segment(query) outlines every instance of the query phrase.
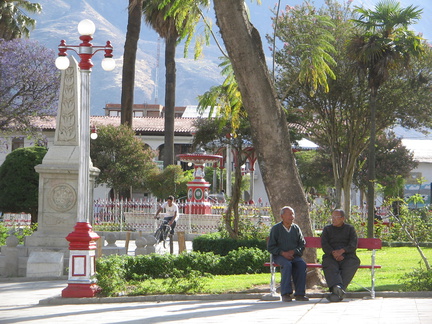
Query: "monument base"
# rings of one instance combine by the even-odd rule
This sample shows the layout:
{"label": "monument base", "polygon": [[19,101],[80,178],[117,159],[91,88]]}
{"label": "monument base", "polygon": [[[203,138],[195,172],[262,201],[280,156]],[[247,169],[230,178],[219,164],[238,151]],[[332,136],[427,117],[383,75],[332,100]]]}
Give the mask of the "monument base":
{"label": "monument base", "polygon": [[73,283],[69,283],[67,287],[66,288],[62,290],[62,297],[65,298],[86,298],[95,297],[97,293],[101,291],[101,289],[97,284],[93,283],[85,284]]}

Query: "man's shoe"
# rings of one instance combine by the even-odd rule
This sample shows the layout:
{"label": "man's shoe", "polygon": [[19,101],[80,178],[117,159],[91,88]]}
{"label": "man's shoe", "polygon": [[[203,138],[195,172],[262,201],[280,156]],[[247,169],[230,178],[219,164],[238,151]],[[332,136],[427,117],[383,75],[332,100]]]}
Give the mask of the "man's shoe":
{"label": "man's shoe", "polygon": [[284,294],[286,295],[282,295],[282,302],[291,302],[292,300],[292,298],[290,294]]}
{"label": "man's shoe", "polygon": [[326,299],[330,302],[340,302],[341,300],[338,295],[337,295],[333,293],[332,293],[328,295],[327,294]]}
{"label": "man's shoe", "polygon": [[345,292],[340,285],[335,285],[334,287],[333,285],[332,292],[335,294],[339,297],[340,301],[342,301],[345,295]]}
{"label": "man's shoe", "polygon": [[297,295],[299,296],[295,296],[295,300],[298,301],[309,301],[309,298],[303,295]]}

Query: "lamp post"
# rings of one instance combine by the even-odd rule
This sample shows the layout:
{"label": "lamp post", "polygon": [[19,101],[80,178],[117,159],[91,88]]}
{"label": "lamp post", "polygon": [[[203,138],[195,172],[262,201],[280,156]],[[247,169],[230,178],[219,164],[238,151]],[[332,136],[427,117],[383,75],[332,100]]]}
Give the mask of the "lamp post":
{"label": "lamp post", "polygon": [[115,68],[115,63],[112,57],[113,48],[108,40],[105,46],[95,46],[91,44],[95,30],[95,25],[91,20],[85,19],[78,24],[78,30],[82,43],[78,45],[67,45],[63,39],[58,47],[59,53],[55,63],[57,68],[64,70],[68,68],[70,62],[66,52],[70,49],[79,55],[80,59],[79,65],[81,82],[80,91],[80,101],[79,118],[80,122],[79,141],[78,199],[77,200],[77,222],[73,231],[65,238],[70,242],[69,247],[70,252],[69,265],[68,286],[62,292],[62,297],[93,297],[98,292],[99,288],[93,278],[95,271],[95,256],[96,242],[100,237],[93,231],[89,222],[90,204],[89,198],[91,197],[89,180],[90,162],[90,75],[93,64],[91,59],[96,52],[101,51],[105,51],[105,57],[102,62],[102,66],[104,70],[110,71]]}

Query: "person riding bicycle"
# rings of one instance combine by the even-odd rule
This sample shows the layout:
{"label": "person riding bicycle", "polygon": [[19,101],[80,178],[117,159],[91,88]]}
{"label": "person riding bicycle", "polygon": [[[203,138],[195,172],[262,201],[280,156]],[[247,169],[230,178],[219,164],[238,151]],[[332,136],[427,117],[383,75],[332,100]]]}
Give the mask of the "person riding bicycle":
{"label": "person riding bicycle", "polygon": [[165,208],[166,214],[164,218],[164,223],[168,224],[171,228],[170,235],[174,235],[174,230],[176,226],[177,221],[179,217],[179,210],[178,205],[174,202],[174,198],[171,194],[167,199],[167,201],[162,204],[157,211],[155,215],[155,218],[159,218],[158,216],[160,212]]}

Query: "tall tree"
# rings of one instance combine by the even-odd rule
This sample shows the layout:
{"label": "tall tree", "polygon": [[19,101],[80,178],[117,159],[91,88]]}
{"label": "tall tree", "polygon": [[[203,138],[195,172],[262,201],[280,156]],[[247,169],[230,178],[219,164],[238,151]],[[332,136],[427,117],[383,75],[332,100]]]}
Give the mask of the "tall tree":
{"label": "tall tree", "polygon": [[31,128],[33,117],[38,116],[54,115],[57,109],[58,95],[60,80],[60,74],[52,62],[54,62],[56,55],[54,51],[46,48],[35,41],[24,39],[15,39],[10,41],[0,41],[0,131],[10,130],[18,128],[26,130]]}
{"label": "tall tree", "polygon": [[[219,28],[233,66],[234,71],[251,126],[253,142],[258,157],[258,161],[275,219],[278,217],[280,209],[285,205],[290,205],[296,210],[296,219],[306,236],[312,235],[312,229],[309,214],[308,205],[295,162],[294,155],[291,149],[291,144],[287,122],[281,105],[276,96],[272,79],[267,67],[259,31],[249,22],[244,0],[214,0],[214,7]],[[304,254],[307,260],[316,260],[316,251],[308,251]],[[319,283],[319,273],[314,271],[314,275],[309,277],[309,283]]]}
{"label": "tall tree", "polygon": [[[197,24],[201,16],[199,5],[208,5],[208,0],[201,0],[190,3],[175,3],[177,0],[144,0],[143,5],[144,18],[147,24],[151,26],[165,41],[165,64],[166,72],[165,95],[165,106],[164,115],[165,121],[164,125],[165,129],[164,154],[164,167],[174,163],[174,127],[175,107],[176,85],[176,66],[175,59],[177,42],[186,38],[185,55],[187,52],[188,45],[192,39]],[[172,11],[174,4],[176,11]]]}
{"label": "tall tree", "polygon": [[132,127],[133,117],[134,91],[136,54],[141,27],[142,10],[143,0],[129,0],[128,13],[128,21],[125,45],[124,48],[124,56],[123,63],[122,82],[121,105],[121,124],[126,124]]}
{"label": "tall tree", "polygon": [[91,141],[90,155],[94,165],[101,170],[100,174],[96,180],[97,184],[105,183],[114,189],[115,197],[118,198],[120,193],[128,193],[131,187],[138,188],[145,187],[148,176],[156,166],[153,160],[154,155],[150,148],[144,146],[144,143],[135,137],[135,132],[127,125],[121,125],[117,127],[109,125],[98,127],[98,135],[97,139]]}
{"label": "tall tree", "polygon": [[[228,205],[224,215],[225,227],[231,238],[238,238],[239,232],[240,217],[238,208],[241,197],[241,187],[242,179],[241,166],[246,162],[247,158],[243,153],[243,151],[251,140],[250,125],[247,119],[247,114],[243,106],[242,98],[238,86],[231,63],[228,57],[223,57],[222,62],[220,66],[225,79],[222,85],[212,87],[211,89],[199,97],[198,111],[203,111],[210,107],[209,118],[205,120],[200,120],[196,123],[197,131],[194,137],[194,146],[210,147],[214,151],[218,148],[226,146],[228,155],[228,150],[234,151],[236,157],[234,167],[234,183]],[[232,174],[227,174],[227,183],[231,183],[228,179]],[[217,118],[211,118],[214,114]]]}
{"label": "tall tree", "polygon": [[0,39],[10,40],[23,37],[28,38],[31,30],[36,26],[36,20],[27,16],[26,12],[33,14],[41,12],[42,8],[40,4],[22,0],[11,1],[1,0],[0,3]]}
{"label": "tall tree", "polygon": [[[370,136],[370,125],[369,90],[366,76],[362,73],[353,73],[352,62],[347,56],[347,42],[355,31],[355,27],[351,19],[354,17],[349,3],[343,5],[330,0],[318,10],[308,4],[288,8],[278,19],[279,26],[277,36],[284,45],[275,55],[278,66],[277,90],[288,111],[290,122],[300,125],[306,129],[312,140],[329,153],[332,164],[335,190],[335,206],[343,206],[348,215],[351,208],[351,195],[352,179],[359,155],[367,148]],[[398,69],[380,91],[379,108],[377,112],[376,127],[378,133],[398,122],[410,128],[417,128],[430,123],[430,107],[428,103],[432,99],[430,90],[431,78],[429,50],[427,54],[415,60],[412,69]],[[332,68],[337,78],[328,81],[328,93],[322,86],[311,94],[310,84],[299,81],[300,63],[304,54],[305,39],[302,35],[316,34],[320,27],[332,32],[332,38],[338,42],[331,41],[336,51],[331,53],[337,65]],[[306,25],[302,22],[305,15],[309,17],[325,15],[331,19],[332,25],[312,24]]]}
{"label": "tall tree", "polygon": [[152,27],[165,41],[165,67],[166,71],[165,96],[164,119],[164,146],[163,151],[164,163],[164,167],[174,163],[174,128],[175,106],[176,84],[176,66],[175,62],[176,48],[179,35],[174,18],[166,16],[171,6],[166,6],[162,11],[159,7],[161,1],[153,0],[145,0],[143,3],[143,10],[146,23]]}
{"label": "tall tree", "polygon": [[244,106],[248,114],[252,129],[253,143],[258,155],[258,160],[274,215],[279,215],[280,208],[289,203],[296,210],[297,218],[306,234],[312,234],[306,199],[302,188],[292,152],[287,123],[281,106],[276,96],[266,63],[259,33],[249,21],[243,0],[226,1],[222,0],[214,0],[214,6],[218,24],[233,67],[242,97]]}
{"label": "tall tree", "polygon": [[375,183],[376,176],[375,171],[375,154],[376,120],[378,92],[381,86],[386,82],[389,77],[391,70],[400,65],[408,65],[411,55],[419,55],[423,52],[421,38],[408,29],[409,25],[421,18],[422,9],[411,5],[405,8],[401,7],[399,2],[389,0],[379,2],[373,10],[356,7],[356,12],[360,15],[354,22],[361,30],[350,39],[348,54],[357,63],[358,69],[366,74],[370,91],[370,136],[368,160],[368,190],[367,194],[368,214],[368,237],[373,237],[374,233]]}

